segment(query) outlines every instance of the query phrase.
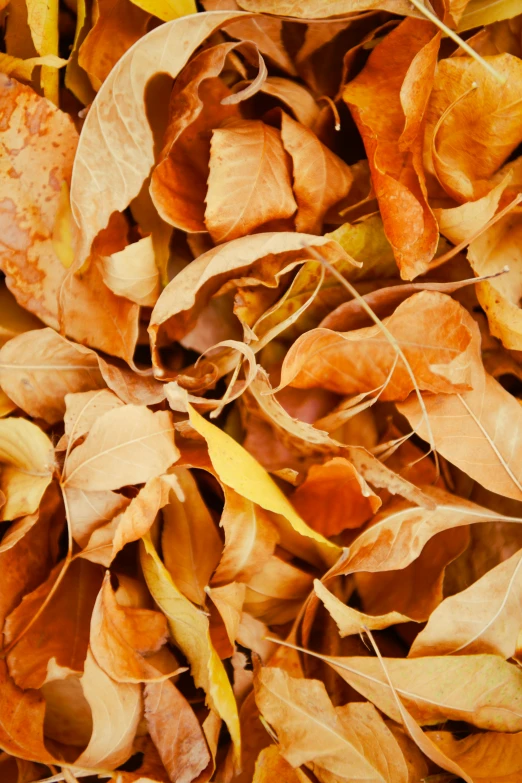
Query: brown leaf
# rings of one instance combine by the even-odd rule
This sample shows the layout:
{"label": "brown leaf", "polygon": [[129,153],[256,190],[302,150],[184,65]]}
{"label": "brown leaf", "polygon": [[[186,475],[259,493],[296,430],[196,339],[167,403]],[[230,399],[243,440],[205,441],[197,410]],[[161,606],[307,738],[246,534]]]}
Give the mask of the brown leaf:
{"label": "brown leaf", "polygon": [[321,19],[334,16],[349,15],[353,13],[374,8],[386,9],[396,14],[412,14],[412,9],[398,0],[351,0],[336,0],[325,6],[320,0],[306,0],[296,5],[296,3],[277,0],[239,0],[239,5],[247,11],[308,19]]}
{"label": "brown leaf", "polygon": [[293,187],[298,209],[295,218],[296,230],[312,234],[321,234],[322,224],[328,209],[348,195],[353,179],[350,168],[323,144],[311,130],[290,118],[284,111],[281,122],[281,138],[285,149],[292,158],[293,168]]}
{"label": "brown leaf", "polygon": [[417,400],[411,397],[397,407],[422,438],[432,438],[437,451],[485,487],[496,493],[512,498],[522,499],[522,490],[518,454],[518,434],[522,421],[522,410],[518,401],[495,380],[484,371],[480,355],[480,341],[478,328],[475,324],[474,347],[470,365],[472,391],[451,395],[436,395],[423,399],[429,420],[431,436],[427,432],[423,413]]}
{"label": "brown leaf", "polygon": [[[99,567],[84,560],[75,560],[68,566],[63,578],[38,618],[21,637],[7,656],[9,671],[15,682],[22,688],[38,688],[46,681],[50,662],[53,658],[55,663],[76,673],[83,672],[89,640],[89,629],[91,614],[104,574]],[[48,596],[64,566],[62,561],[53,570],[48,579],[32,592],[25,595],[22,601],[6,620],[4,631],[6,645],[12,643],[25,629]]]}
{"label": "brown leaf", "polygon": [[91,708],[93,720],[93,731],[88,746],[76,760],[78,767],[113,769],[124,763],[132,754],[133,743],[143,711],[141,688],[138,684],[124,683],[117,683],[100,669],[89,649],[85,663],[85,670],[81,680],[85,696]]}
{"label": "brown leaf", "polygon": [[305,480],[292,495],[292,502],[300,514],[310,526],[327,537],[339,534],[343,530],[359,527],[377,512],[381,504],[380,500],[361,477],[349,461],[341,457],[335,457],[321,465],[312,465]]}
{"label": "brown leaf", "polygon": [[169,121],[165,134],[164,145],[151,177],[150,193],[154,205],[163,219],[169,223],[186,231],[204,231],[205,198],[209,173],[210,145],[212,130],[223,121],[238,116],[237,104],[223,104],[222,100],[232,95],[220,77],[229,54],[233,52],[237,45],[228,43],[206,48],[189,62],[176,81],[171,96],[169,110]]}
{"label": "brown leaf", "polygon": [[[518,712],[521,674],[518,668],[494,655],[471,655],[467,656],[438,656],[407,659],[391,658],[384,659],[384,663],[396,692],[414,719],[422,725],[435,724],[449,719],[465,721],[480,728],[492,730],[519,731],[522,721]],[[400,713],[380,660],[374,657],[332,657],[327,660],[339,675],[392,719],[401,721]],[[488,682],[488,689],[483,688],[483,682]]]}
{"label": "brown leaf", "polygon": [[[305,388],[321,387],[342,394],[380,392],[381,400],[405,399],[416,384],[419,389],[435,392],[466,391],[470,386],[470,352],[474,323],[465,309],[447,295],[425,291],[413,295],[397,307],[393,315],[383,321],[388,334],[378,324],[351,332],[335,332],[322,328],[306,332],[291,347],[284,360],[281,375],[281,384]],[[398,353],[397,345],[408,363]],[[410,339],[415,328],[415,340]]]}
{"label": "brown leaf", "polygon": [[167,623],[164,614],[149,609],[123,606],[119,604],[111,585],[109,572],[107,572],[93,608],[90,632],[90,644],[92,653],[98,664],[112,679],[118,682],[139,682],[157,677],[159,673],[152,664],[147,661],[145,654],[157,652],[167,639],[168,633]]}
{"label": "brown leaf", "polygon": [[284,759],[276,745],[271,745],[261,751],[256,761],[254,776],[251,783],[270,783],[275,779],[283,783],[306,783],[308,779],[304,772],[299,768],[293,769],[289,763]]}
{"label": "brown leaf", "polygon": [[213,131],[211,144],[210,169],[206,199],[205,224],[215,243],[220,243],[235,239],[274,221],[292,217],[297,208],[292,192],[290,177],[290,162],[285,152],[280,134],[277,130],[259,121],[235,120]]}
{"label": "brown leaf", "polygon": [[431,616],[426,627],[416,638],[410,651],[410,656],[431,655],[494,653],[507,659],[514,656],[520,629],[519,617],[521,598],[520,594],[521,586],[520,568],[522,560],[522,549],[494,568],[467,589],[445,599]]}
{"label": "brown leaf", "polygon": [[504,734],[495,732],[474,734],[460,740],[453,737],[451,732],[430,732],[432,739],[443,752],[462,767],[475,783],[518,783],[522,768],[521,756],[522,740],[522,733]]}
{"label": "brown leaf", "polygon": [[157,683],[148,683],[144,688],[145,708],[145,716],[150,733],[171,780],[181,783],[191,783],[207,766],[210,761],[210,756],[201,727],[192,709],[187,701],[170,680]]}
{"label": "brown leaf", "polygon": [[373,51],[363,71],[347,85],[342,96],[348,104],[364,140],[373,181],[387,236],[391,243],[403,278],[411,279],[426,271],[437,247],[438,237],[437,224],[427,201],[425,180],[422,162],[422,121],[430,93],[437,60],[440,36],[435,33],[433,24],[416,19],[407,19],[388,35]]}

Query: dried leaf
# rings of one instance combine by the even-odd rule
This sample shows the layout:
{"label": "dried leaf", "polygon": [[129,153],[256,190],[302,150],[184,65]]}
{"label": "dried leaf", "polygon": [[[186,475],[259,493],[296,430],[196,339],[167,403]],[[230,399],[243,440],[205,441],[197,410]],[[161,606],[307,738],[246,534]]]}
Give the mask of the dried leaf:
{"label": "dried leaf", "polygon": [[93,491],[112,490],[128,485],[145,481],[163,473],[177,460],[179,453],[174,443],[172,420],[168,412],[160,411],[154,413],[143,406],[126,405],[107,412],[95,421],[85,441],[72,451],[66,463],[64,487]]}
{"label": "dried leaf", "polygon": [[20,408],[33,417],[43,419],[52,424],[62,420],[65,410],[65,398],[67,394],[102,388],[104,384],[98,366],[96,355],[88,349],[70,342],[51,329],[47,328],[22,333],[7,342],[0,350],[0,384],[5,392]]}
{"label": "dried leaf", "polygon": [[430,23],[414,19],[407,19],[388,35],[373,51],[363,71],[347,85],[342,96],[348,104],[365,143],[374,186],[387,236],[391,243],[403,278],[411,279],[426,271],[437,247],[438,237],[437,224],[427,201],[425,180],[422,164],[422,127],[424,114],[430,93],[437,60],[439,37]]}
{"label": "dried leaf", "polygon": [[0,462],[3,466],[0,476],[0,488],[5,497],[5,503],[0,509],[1,518],[9,520],[36,512],[46,489],[52,481],[55,462],[53,445],[47,435],[34,424],[22,418],[0,419]]}
{"label": "dried leaf", "polygon": [[152,237],[149,236],[103,259],[103,278],[107,286],[117,295],[144,306],[153,306],[158,298],[160,289],[159,272],[155,262],[155,255]]}

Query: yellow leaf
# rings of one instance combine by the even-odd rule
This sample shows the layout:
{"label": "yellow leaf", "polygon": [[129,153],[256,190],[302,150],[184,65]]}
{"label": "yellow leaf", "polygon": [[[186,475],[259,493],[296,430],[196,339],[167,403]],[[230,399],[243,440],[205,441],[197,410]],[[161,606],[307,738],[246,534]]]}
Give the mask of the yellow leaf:
{"label": "yellow leaf", "polygon": [[[58,0],[27,0],[27,16],[33,42],[38,54],[42,56],[51,55],[58,56]],[[41,83],[45,97],[57,104],[59,95],[59,82],[58,73],[55,67],[43,66],[41,76]]]}
{"label": "yellow leaf", "polygon": [[3,465],[0,481],[0,488],[6,496],[6,502],[1,510],[2,518],[7,520],[34,513],[38,508],[44,492],[52,479],[54,464],[54,448],[48,436],[34,424],[22,418],[8,418],[0,420],[0,461]]}
{"label": "yellow leaf", "polygon": [[197,687],[202,687],[207,694],[208,704],[226,723],[234,745],[236,759],[240,757],[241,742],[238,711],[232,689],[225,670],[221,661],[210,641],[209,622],[206,614],[199,610],[180,592],[160,559],[148,534],[142,539],[141,562],[147,584],[154,599],[167,618],[172,637],[175,643],[182,651],[190,663],[192,676]]}
{"label": "yellow leaf", "polygon": [[180,17],[186,16],[197,12],[197,8],[195,0],[132,0],[133,3],[140,8],[165,22],[171,21]]}
{"label": "yellow leaf", "polygon": [[7,54],[0,53],[0,72],[7,74],[21,80],[30,81],[32,77],[33,71],[36,66],[45,66],[49,68],[60,68],[66,65],[67,61],[55,55],[51,54],[41,57],[34,57],[25,59],[17,57],[13,57]]}
{"label": "yellow leaf", "polygon": [[244,448],[216,426],[206,420],[189,405],[190,422],[196,431],[206,439],[210,458],[220,480],[244,497],[265,509],[279,515],[280,530],[282,546],[307,559],[311,558],[332,564],[340,553],[340,548],[309,527],[297,513],[291,504],[266,471]]}
{"label": "yellow leaf", "polygon": [[74,259],[73,238],[73,219],[70,205],[69,188],[65,179],[61,184],[59,200],[52,233],[52,241],[54,250],[63,266],[67,269],[72,265]]}
{"label": "yellow leaf", "polygon": [[460,20],[457,29],[459,33],[473,28],[492,24],[499,21],[517,16],[520,12],[520,4],[519,0],[472,0],[468,4]]}

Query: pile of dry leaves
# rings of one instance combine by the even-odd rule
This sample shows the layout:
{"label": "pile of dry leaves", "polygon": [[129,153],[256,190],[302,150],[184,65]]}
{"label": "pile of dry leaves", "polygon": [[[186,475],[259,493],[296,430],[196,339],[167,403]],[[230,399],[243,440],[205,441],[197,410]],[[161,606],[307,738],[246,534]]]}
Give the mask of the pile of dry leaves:
{"label": "pile of dry leaves", "polygon": [[0,585],[0,780],[4,783],[113,780],[117,783],[421,783],[521,783],[522,771],[522,18],[519,0],[336,0],[188,0],[21,0],[0,0],[4,53],[0,54]]}

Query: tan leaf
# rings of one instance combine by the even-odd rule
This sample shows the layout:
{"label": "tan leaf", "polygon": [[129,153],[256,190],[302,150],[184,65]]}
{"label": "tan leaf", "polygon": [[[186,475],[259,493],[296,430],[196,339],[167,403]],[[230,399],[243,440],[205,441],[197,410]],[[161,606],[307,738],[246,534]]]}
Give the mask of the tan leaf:
{"label": "tan leaf", "polygon": [[166,619],[162,613],[148,609],[123,606],[119,604],[111,585],[109,572],[107,572],[104,581],[93,608],[90,630],[90,645],[92,653],[98,664],[112,679],[118,682],[139,682],[156,677],[159,673],[143,654],[157,652],[166,641],[168,632]]}
{"label": "tan leaf", "polygon": [[122,512],[115,515],[107,524],[101,525],[93,531],[83,549],[81,556],[93,562],[103,565],[108,568],[118,553],[127,544],[138,540],[150,530],[160,509],[167,505],[172,488],[172,481],[169,475],[151,478]]}
{"label": "tan leaf", "polygon": [[398,14],[411,14],[413,9],[399,0],[349,0],[335,0],[326,5],[320,0],[306,0],[297,5],[293,2],[277,0],[239,0],[239,6],[248,11],[308,19],[321,19],[333,16],[348,15],[357,12],[374,8],[385,9]]}
{"label": "tan leaf", "polygon": [[[494,655],[464,655],[460,656],[438,656],[406,659],[392,658],[383,659],[395,691],[415,721],[423,725],[435,724],[449,719],[465,721],[480,728],[496,731],[520,731],[522,724],[519,709],[522,674],[517,667]],[[394,720],[401,721],[400,712],[379,659],[374,657],[331,657],[326,659],[339,675],[382,711]],[[483,686],[484,682],[489,683],[486,690]]]}
{"label": "tan leaf", "polygon": [[213,131],[211,144],[210,169],[206,199],[205,223],[215,243],[220,243],[240,237],[272,221],[292,217],[297,208],[290,181],[290,162],[286,155],[279,131],[257,120],[231,120],[224,126]]}
{"label": "tan leaf", "polygon": [[223,551],[211,583],[217,585],[234,581],[244,582],[249,580],[251,576],[260,571],[274,552],[275,547],[279,540],[277,529],[269,514],[257,505],[248,500],[228,487],[224,486],[225,502],[220,522],[224,530],[225,540]]}
{"label": "tan leaf", "polygon": [[102,259],[103,278],[107,286],[117,295],[143,306],[154,306],[160,291],[159,271],[156,265],[153,241],[150,236],[129,245],[122,250]]}
{"label": "tan leaf", "polygon": [[322,682],[315,680],[293,678],[281,669],[269,667],[259,670],[255,678],[256,692],[256,701],[261,712],[278,734],[280,753],[294,768],[306,763],[321,782],[334,781],[366,780],[375,783],[384,782],[407,782],[407,769],[398,745],[376,712],[368,718],[376,723],[381,720],[379,743],[373,742],[373,730],[361,721],[361,725],[349,719],[350,704],[343,715],[345,722],[332,705]]}
{"label": "tan leaf", "polygon": [[213,519],[204,503],[194,479],[189,470],[175,467],[173,475],[177,478],[184,496],[183,502],[172,490],[168,502],[163,509],[162,551],[165,565],[177,586],[185,596],[195,603],[201,605],[205,604],[205,589],[221,555],[222,542]]}
{"label": "tan leaf", "polygon": [[[164,289],[152,313],[149,330],[154,361],[158,367],[162,364],[157,347],[167,338],[171,341],[179,340],[193,327],[199,314],[212,296],[216,294],[226,282],[247,277],[250,284],[261,284],[270,287],[276,286],[283,272],[289,271],[299,263],[312,257],[305,244],[320,249],[325,258],[331,262],[340,258],[340,250],[336,244],[323,238],[283,232],[275,233],[271,232],[244,237],[206,252],[189,265]],[[270,264],[265,262],[270,257]]]}
{"label": "tan leaf", "polygon": [[[304,333],[292,346],[285,357],[281,373],[281,384],[305,388],[321,387],[342,394],[381,391],[380,400],[404,399],[414,389],[414,381],[420,389],[435,392],[466,391],[470,386],[470,347],[475,323],[464,308],[448,296],[434,292],[423,291],[415,294],[399,305],[392,316],[382,320],[393,340],[384,335],[381,325],[376,325],[349,332],[335,332],[321,328]],[[397,352],[395,345],[399,346],[409,366]]]}
{"label": "tan leaf", "polygon": [[461,766],[472,779],[474,783],[518,783],[522,770],[522,733],[506,734],[492,732],[474,734],[460,740],[454,738],[452,733],[445,732],[430,732],[431,738],[444,753]]}
{"label": "tan leaf", "polygon": [[271,745],[261,751],[257,759],[252,783],[270,783],[274,780],[278,780],[281,783],[307,783],[308,778],[299,768],[293,769],[289,763],[284,759],[276,745]]}
{"label": "tan leaf", "polygon": [[425,178],[422,163],[422,122],[429,96],[436,64],[440,38],[431,23],[414,19],[407,19],[385,37],[373,51],[363,71],[345,87],[343,98],[348,104],[363,138],[372,174],[372,178],[387,236],[391,243],[403,278],[412,279],[426,270],[437,249],[438,231],[435,219],[427,201]]}
{"label": "tan leaf", "polygon": [[[138,45],[122,56],[102,86],[85,121],[75,161],[71,192],[72,210],[82,235],[82,244],[78,251],[79,261],[84,261],[98,232],[105,227],[113,211],[123,211],[139,192],[154,162],[154,148],[153,135],[147,119],[144,101],[145,88],[150,78],[158,72],[166,72],[175,78],[190,56],[213,31],[237,16],[237,12],[218,12],[208,14],[202,13],[180,18],[157,27],[141,39]],[[132,79],[132,98],[126,87]],[[175,47],[170,44],[174,40],[184,43]],[[128,131],[129,121],[134,129],[131,135]],[[158,59],[158,51],[163,53]],[[117,188],[115,182],[121,183]]]}
{"label": "tan leaf", "polygon": [[397,406],[422,438],[433,439],[436,450],[454,464],[485,487],[496,493],[515,499],[522,499],[522,475],[520,471],[521,460],[518,455],[520,444],[519,432],[522,425],[522,409],[518,401],[495,380],[484,371],[480,355],[480,341],[478,327],[474,325],[475,336],[473,354],[471,358],[471,391],[453,395],[436,395],[423,399],[429,420],[431,435],[427,433],[424,416],[417,399],[411,398]]}
{"label": "tan leaf", "polygon": [[229,56],[238,44],[225,43],[205,49],[189,62],[176,81],[171,95],[169,107],[169,120],[165,135],[163,148],[151,177],[150,194],[155,207],[160,215],[168,223],[189,232],[205,230],[204,215],[210,155],[210,141],[212,130],[223,121],[239,115],[238,105],[221,103],[232,94],[220,77]]}
{"label": "tan leaf", "polygon": [[65,395],[103,387],[104,383],[98,367],[96,355],[88,349],[68,341],[52,329],[48,328],[22,333],[5,344],[0,350],[0,386],[17,405],[34,418],[41,418],[52,424],[62,420],[65,410]]}
{"label": "tan leaf", "polygon": [[89,491],[73,488],[65,488],[64,493],[67,505],[69,524],[73,538],[81,547],[85,546],[96,529],[110,523],[112,519],[129,505],[130,500],[121,494],[109,491]]}
{"label": "tan leaf", "polygon": [[310,574],[278,557],[274,554],[258,573],[254,574],[248,581],[244,605],[244,610],[254,617],[263,621],[268,625],[284,623],[294,619],[300,607],[312,588],[313,580]]}
{"label": "tan leaf", "polygon": [[217,612],[211,613],[210,624],[210,631],[213,644],[221,658],[231,657],[235,649],[235,643],[242,617],[242,612],[246,591],[246,585],[238,582],[234,582],[220,587],[208,588],[206,591]]}
{"label": "tan leaf", "polygon": [[467,589],[445,599],[433,612],[426,627],[415,639],[410,652],[410,657],[432,655],[493,653],[508,658],[514,657],[520,628],[520,613],[522,581],[521,573],[522,549],[492,569]]}
{"label": "tan leaf", "polygon": [[207,766],[210,761],[210,756],[202,729],[190,705],[172,682],[167,680],[163,682],[147,684],[144,689],[145,707],[145,716],[149,731],[171,780],[181,783],[191,783]]}
{"label": "tan leaf", "polygon": [[351,607],[344,604],[323,585],[317,578],[314,582],[314,590],[338,626],[340,637],[361,633],[366,628],[373,630],[380,630],[401,623],[408,622],[412,619],[395,611],[379,616],[366,615]]}
{"label": "tan leaf", "polygon": [[95,421],[85,441],[71,452],[65,467],[64,487],[92,490],[113,490],[129,484],[142,483],[166,471],[178,459],[179,453],[174,443],[172,420],[168,412],[160,411],[155,413],[142,406],[127,405],[107,412]]}
{"label": "tan leaf", "polygon": [[123,764],[132,754],[134,739],[143,710],[141,688],[139,684],[118,683],[113,680],[99,668],[89,649],[85,663],[85,671],[81,679],[84,694],[91,708],[93,720],[93,731],[88,746],[76,760],[75,764],[82,768],[88,767],[111,769]]}
{"label": "tan leaf", "polygon": [[41,429],[31,422],[20,418],[0,419],[0,462],[3,466],[0,476],[0,488],[5,497],[5,504],[0,509],[1,518],[8,520],[36,512],[46,489],[52,480],[55,461],[53,446],[49,438]]}
{"label": "tan leaf", "polygon": [[293,160],[293,187],[298,207],[295,219],[296,230],[313,234],[320,234],[323,221],[328,209],[345,197],[349,192],[353,179],[350,168],[323,144],[312,131],[289,117],[283,111],[281,123],[281,138],[285,149]]}
{"label": "tan leaf", "polygon": [[[284,104],[287,109],[291,111],[299,123],[309,128],[313,127],[319,115],[319,107],[309,90],[299,83],[286,78],[276,76],[268,77],[260,89],[260,92],[271,96],[277,99]],[[275,20],[269,20],[281,25],[281,23]]]}

